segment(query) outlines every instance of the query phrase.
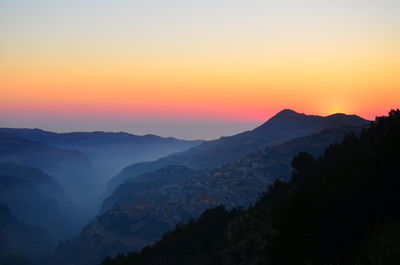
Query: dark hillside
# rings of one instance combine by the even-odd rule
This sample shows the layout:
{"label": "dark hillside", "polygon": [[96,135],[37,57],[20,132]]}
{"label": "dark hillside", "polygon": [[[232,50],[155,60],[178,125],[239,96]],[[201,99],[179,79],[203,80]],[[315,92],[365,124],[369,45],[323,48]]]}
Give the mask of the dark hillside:
{"label": "dark hillside", "polygon": [[31,264],[24,257],[34,258],[36,257],[45,251],[50,247],[50,240],[46,232],[41,227],[27,225],[21,222],[14,217],[7,206],[0,202],[0,264],[9,265],[22,265]]}

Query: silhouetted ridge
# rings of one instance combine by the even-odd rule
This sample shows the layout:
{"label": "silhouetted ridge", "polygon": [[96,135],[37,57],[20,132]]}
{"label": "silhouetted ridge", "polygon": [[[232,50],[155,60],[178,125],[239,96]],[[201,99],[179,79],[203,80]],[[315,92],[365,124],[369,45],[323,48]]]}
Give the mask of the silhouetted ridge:
{"label": "silhouetted ridge", "polygon": [[[340,140],[346,133],[358,131],[362,128],[347,121],[347,117],[343,119],[348,127],[334,126],[341,123],[325,122],[325,117],[305,115],[290,111],[284,111],[262,128],[204,143],[189,150],[171,155],[153,162],[140,163],[127,167],[114,179],[116,187],[112,195],[104,201],[101,214],[96,220],[85,227],[78,239],[66,243],[57,248],[55,255],[64,256],[72,252],[74,257],[69,264],[94,264],[106,254],[123,253],[128,249],[138,249],[158,239],[162,233],[171,229],[177,224],[199,216],[206,209],[222,204],[230,208],[240,206],[246,207],[255,202],[260,195],[273,181],[277,177],[288,178],[290,174],[290,158],[298,152],[305,150],[318,156],[329,144]],[[361,119],[364,126],[370,122]]]}
{"label": "silhouetted ridge", "polygon": [[123,132],[107,132],[103,131],[59,133],[46,131],[39,129],[0,128],[0,132],[5,133],[28,140],[38,142],[52,147],[77,150],[85,154],[91,161],[98,170],[96,173],[97,179],[101,186],[105,185],[106,180],[117,173],[123,168],[131,164],[143,161],[151,161],[175,152],[184,151],[201,143],[204,141],[198,140],[191,141],[178,139],[171,137],[162,137],[152,134],[148,134],[141,136]]}
{"label": "silhouetted ridge", "polygon": [[303,113],[299,113],[290,109],[286,109],[281,111],[275,115],[263,124],[255,129],[255,131],[263,131],[268,130],[273,127],[278,130],[297,129],[305,128],[310,127],[331,128],[339,127],[345,125],[361,126],[366,124],[366,120],[358,116],[354,115],[350,115],[339,113],[326,116],[311,115],[307,115]]}
{"label": "silhouetted ridge", "polygon": [[284,118],[282,119],[293,117],[305,116],[307,115],[303,113],[299,113],[293,110],[289,109],[284,109],[273,116],[270,120]]}
{"label": "silhouetted ridge", "polygon": [[358,134],[348,134],[340,144],[336,143],[327,148],[321,157],[315,158],[307,152],[301,152],[294,156],[291,163],[293,170],[291,182],[275,181],[270,187],[269,192],[263,195],[253,207],[246,211],[239,209],[225,210],[221,207],[205,211],[200,218],[176,226],[174,230],[165,234],[161,240],[151,246],[143,248],[140,252],[105,259],[102,265],[184,265],[188,264],[205,265],[249,265],[260,264],[283,265],[318,265],[322,264],[365,265],[389,265],[400,264],[400,213],[398,207],[400,203],[399,155],[400,145],[400,110],[392,110],[387,117],[380,117],[368,128],[363,130]]}
{"label": "silhouetted ridge", "polygon": [[253,130],[227,137],[223,137],[219,139],[205,142],[188,150],[161,158],[155,161],[133,164],[125,168],[117,175],[108,182],[107,189],[109,195],[121,182],[128,178],[134,177],[142,173],[154,170],[170,165],[186,165],[184,166],[200,169],[209,169],[216,168],[253,152],[269,147],[275,146],[292,139],[318,133],[327,128],[335,128],[343,125],[354,126],[365,126],[370,122],[354,115],[334,115],[325,117],[298,113],[292,110],[286,109],[281,111],[263,124]]}

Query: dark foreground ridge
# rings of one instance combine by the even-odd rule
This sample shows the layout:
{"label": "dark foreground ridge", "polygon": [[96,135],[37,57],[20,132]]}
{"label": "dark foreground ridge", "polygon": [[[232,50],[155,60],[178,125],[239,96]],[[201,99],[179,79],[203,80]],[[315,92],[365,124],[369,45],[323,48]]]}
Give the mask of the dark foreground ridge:
{"label": "dark foreground ridge", "polygon": [[353,134],[346,136],[340,144],[334,144],[327,148],[323,156],[317,159],[307,153],[302,152],[294,157],[291,164],[294,170],[290,182],[277,181],[270,187],[270,191],[262,196],[253,207],[245,211],[235,208],[228,211],[222,206],[205,211],[199,218],[178,226],[171,232],[164,234],[163,238],[152,246],[146,247],[139,252],[105,259],[101,265],[154,265],[205,264],[243,265],[247,264],[300,265],[340,264],[345,265],[389,265],[400,264],[400,212],[398,208],[400,201],[400,110],[390,111],[389,116],[379,118],[357,136]]}

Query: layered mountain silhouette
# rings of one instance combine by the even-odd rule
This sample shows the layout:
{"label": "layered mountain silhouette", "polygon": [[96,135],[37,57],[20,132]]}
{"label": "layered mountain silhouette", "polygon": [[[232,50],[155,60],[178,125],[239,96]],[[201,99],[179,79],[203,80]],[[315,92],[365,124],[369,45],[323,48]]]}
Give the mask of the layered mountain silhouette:
{"label": "layered mountain silhouette", "polygon": [[77,150],[87,155],[98,169],[98,175],[103,178],[109,178],[119,172],[123,168],[133,163],[141,161],[150,161],[167,155],[176,152],[185,150],[204,142],[199,140],[195,141],[180,140],[172,137],[166,138],[150,134],[142,136],[121,132],[117,133],[97,131],[98,132],[82,132],[60,133],[51,132],[38,129],[26,129],[0,128],[0,132],[6,133],[32,141],[39,142],[51,146],[64,149],[70,149]]}
{"label": "layered mountain silhouette", "polygon": [[50,146],[37,142],[28,140],[6,133],[0,133],[0,162],[7,162],[19,165],[24,165],[40,169],[53,176],[56,182],[60,184],[69,198],[84,206],[88,207],[93,204],[95,199],[100,193],[102,188],[96,178],[97,172],[90,160],[82,153],[78,151],[58,148]]}
{"label": "layered mountain silhouette", "polygon": [[[207,209],[223,205],[230,209],[234,207],[242,207],[246,208],[255,203],[262,193],[277,179],[288,179],[291,171],[290,161],[293,156],[302,151],[318,156],[331,144],[340,141],[346,135],[350,133],[357,133],[362,128],[345,126],[340,128],[327,129],[317,134],[294,139],[273,147],[250,154],[240,159],[227,164],[215,170],[204,171],[192,170],[184,166],[170,166],[148,173],[144,173],[126,181],[117,187],[113,194],[105,200],[102,209],[104,214],[98,217],[98,224],[111,233],[130,238],[136,238],[154,242],[156,238],[160,238],[163,233],[174,228],[177,223],[182,223],[199,216]],[[88,226],[87,230],[93,229],[92,225]]]}
{"label": "layered mountain silhouette", "polygon": [[68,196],[89,209],[94,209],[98,203],[99,198],[103,192],[106,179],[111,177],[116,171],[133,162],[151,160],[175,152],[184,150],[203,142],[201,141],[188,141],[171,138],[165,138],[153,135],[138,136],[126,133],[88,132],[62,133],[49,132],[38,129],[26,129],[0,128],[0,162],[9,162],[38,168],[54,176],[57,182],[61,184]]}
{"label": "layered mountain silhouette", "polygon": [[[35,129],[22,129],[0,128],[0,202],[3,206],[3,215],[14,224],[5,229],[4,235],[15,235],[19,239],[21,235],[9,227],[15,227],[40,232],[44,243],[36,253],[41,253],[56,240],[73,234],[73,219],[80,215],[79,207],[72,200],[93,210],[95,204],[99,204],[99,196],[102,190],[102,184],[109,174],[126,165],[132,164],[125,168],[108,183],[107,197],[102,204],[100,214],[95,220],[86,225],[79,235],[60,243],[56,249],[38,258],[33,256],[20,241],[5,244],[15,247],[0,252],[7,259],[18,259],[20,254],[30,258],[39,264],[70,265],[86,265],[99,263],[105,255],[114,255],[141,248],[158,240],[162,234],[174,228],[176,224],[198,217],[208,209],[223,204],[229,209],[236,207],[248,207],[257,201],[258,197],[277,179],[289,180],[291,157],[301,151],[306,151],[318,157],[327,146],[340,140],[348,133],[357,133],[370,122],[354,115],[336,114],[325,117],[301,114],[291,110],[284,110],[253,130],[211,141],[183,141],[172,138],[164,138],[152,135],[138,136],[122,133],[93,132],[89,133],[56,133]],[[5,243],[9,237],[3,236]],[[149,162],[135,162],[153,160]]]}
{"label": "layered mountain silhouette", "polygon": [[[110,209],[121,209],[127,206],[139,205],[145,202],[157,201],[159,207],[174,200],[175,208],[181,208],[181,217],[168,223],[174,224],[202,213],[205,209],[223,204],[229,208],[238,206],[247,207],[256,200],[261,192],[265,191],[267,187],[273,183],[275,179],[288,179],[291,171],[290,160],[293,156],[302,151],[308,152],[315,156],[319,156],[331,144],[339,141],[346,135],[352,133],[358,133],[362,127],[350,126],[343,126],[338,128],[326,129],[319,133],[290,140],[276,146],[257,151],[214,170],[195,170],[182,166],[169,166],[155,171],[144,173],[127,180],[116,188],[113,194],[103,202],[102,213]],[[180,179],[176,178],[176,172],[180,172]],[[154,208],[150,206],[145,208]]]}
{"label": "layered mountain silhouette", "polygon": [[[137,136],[125,133],[115,133],[97,132],[57,133],[49,132],[38,129],[22,129],[0,128],[0,201],[3,211],[0,217],[11,221],[0,229],[0,241],[4,242],[4,247],[0,249],[0,264],[31,264],[24,257],[35,258],[41,253],[58,242],[79,234],[83,226],[91,219],[101,202],[100,195],[104,192],[105,177],[111,172],[133,162],[156,158],[197,145],[203,141],[186,141],[173,138],[164,138],[153,135]],[[43,242],[37,243],[38,248],[32,246],[32,252],[28,249],[30,244],[34,244],[34,238]],[[27,233],[25,238],[22,233]]]}
{"label": "layered mountain silhouette", "polygon": [[[228,207],[247,206],[255,202],[260,195],[277,178],[287,179],[290,174],[290,159],[298,152],[304,150],[319,156],[327,146],[341,140],[346,134],[358,131],[369,122],[358,117],[341,114],[324,117],[301,114],[288,110],[279,113],[264,124],[254,130],[230,137],[204,143],[187,151],[171,155],[153,162],[136,164],[125,169],[117,176],[121,182],[109,198],[104,201],[101,215],[84,229],[79,237],[60,245],[54,253],[53,260],[59,260],[61,264],[95,264],[103,254],[115,255],[120,252],[125,252],[129,249],[138,249],[153,242],[165,232],[173,228],[177,224],[198,216],[205,210],[223,203]],[[67,253],[75,253],[67,261],[59,257],[65,257]]]}
{"label": "layered mountain silhouette", "polygon": [[[400,110],[392,110],[387,117],[380,117],[368,128],[363,130],[358,134],[348,134],[340,143],[336,143],[327,148],[321,157],[316,158],[306,152],[300,152],[290,161],[293,168],[292,178],[286,182],[277,180],[252,208],[247,210],[237,209],[228,210],[221,206],[207,210],[199,218],[177,226],[174,230],[165,234],[160,241],[151,246],[144,248],[138,253],[131,253],[127,256],[119,255],[113,259],[107,257],[101,265],[143,265],[147,264],[160,265],[174,264],[235,265],[269,264],[280,265],[315,265],[319,264],[374,265],[380,264],[385,265],[400,264],[400,254],[398,244],[400,240],[400,215],[397,207],[400,202],[399,156],[400,142]],[[278,149],[286,150],[296,142]],[[320,139],[316,138],[314,143]]]}
{"label": "layered mountain silhouette", "polygon": [[138,163],[130,166],[124,169],[117,175],[108,182],[107,190],[110,193],[121,183],[126,179],[131,178],[139,174],[161,168],[170,165],[184,165],[191,168],[206,169],[216,168],[224,164],[266,147],[274,146],[288,140],[295,138],[317,133],[326,128],[335,128],[344,125],[359,126],[368,124],[368,121],[355,115],[336,114],[324,117],[320,116],[302,114],[285,108],[263,124],[253,130],[227,137],[222,137],[219,139],[205,142],[184,152],[173,154],[155,161]]}

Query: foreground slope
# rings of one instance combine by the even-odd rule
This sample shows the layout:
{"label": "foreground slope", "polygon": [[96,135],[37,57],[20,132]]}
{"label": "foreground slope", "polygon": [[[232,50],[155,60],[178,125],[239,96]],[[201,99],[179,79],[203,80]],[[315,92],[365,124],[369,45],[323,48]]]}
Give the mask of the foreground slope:
{"label": "foreground slope", "polygon": [[400,110],[390,112],[389,116],[379,118],[369,128],[362,131],[359,137],[353,134],[346,136],[341,144],[335,144],[329,147],[321,158],[316,159],[309,154],[302,152],[295,156],[291,163],[294,169],[292,180],[286,183],[277,180],[268,192],[252,208],[244,212],[235,209],[228,211],[221,207],[206,211],[199,219],[177,226],[172,232],[166,233],[159,242],[137,253],[105,259],[102,265],[123,265],[210,264],[243,265],[247,264],[298,265],[340,264],[347,265],[387,265],[400,264],[400,251],[398,245],[400,241],[400,214],[398,206],[400,202]]}
{"label": "foreground slope", "polygon": [[110,193],[120,184],[126,179],[134,177],[142,173],[159,169],[171,165],[182,165],[193,168],[200,169],[208,169],[217,168],[227,163],[264,148],[277,145],[291,139],[318,133],[324,129],[329,128],[335,128],[343,125],[356,126],[366,125],[369,122],[355,115],[336,114],[325,117],[298,113],[292,110],[285,110],[280,112],[263,124],[253,130],[227,137],[223,137],[219,139],[205,142],[184,152],[173,154],[155,161],[135,164],[125,168],[116,176],[108,182],[108,192]]}

